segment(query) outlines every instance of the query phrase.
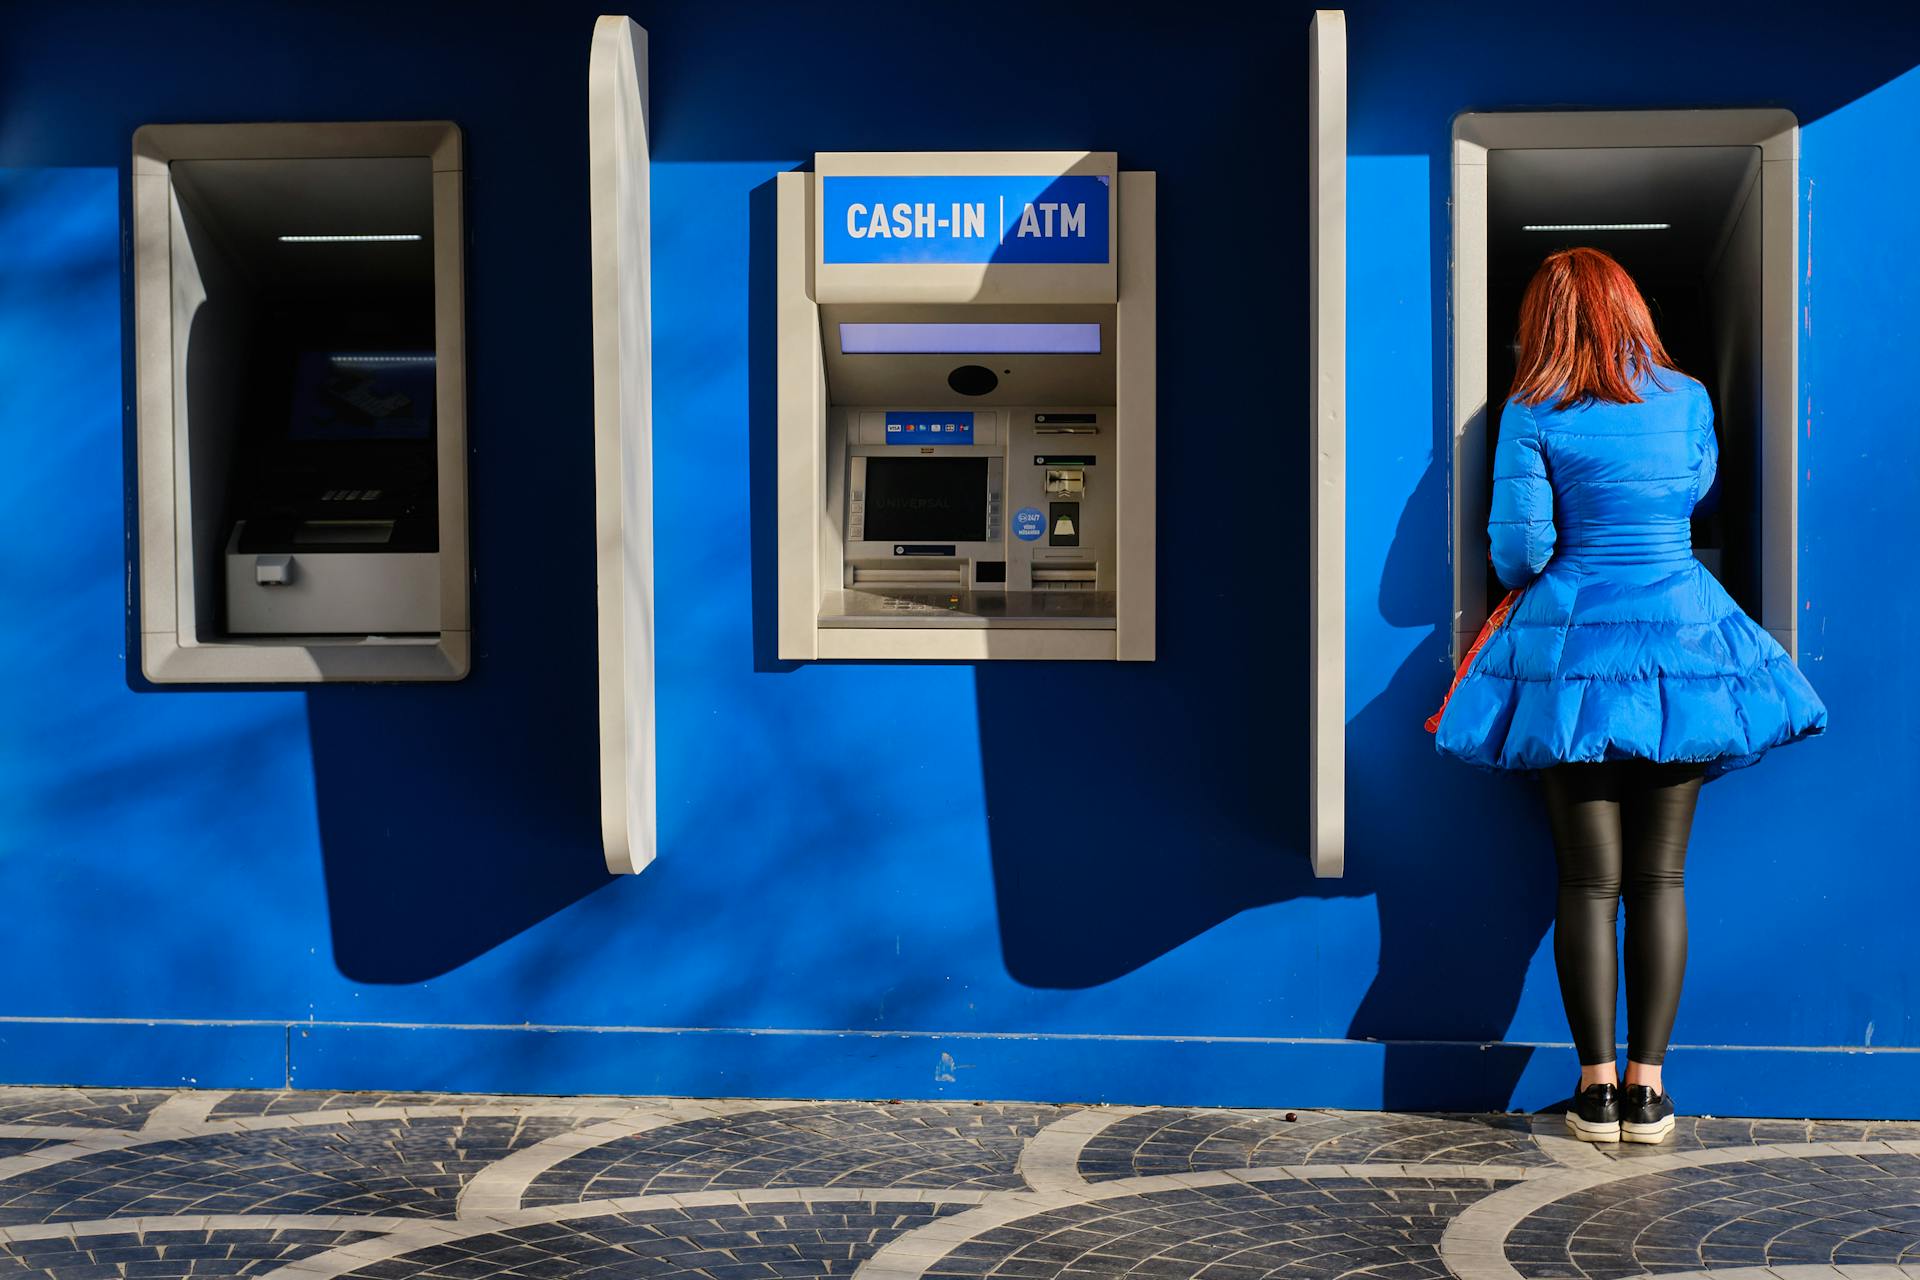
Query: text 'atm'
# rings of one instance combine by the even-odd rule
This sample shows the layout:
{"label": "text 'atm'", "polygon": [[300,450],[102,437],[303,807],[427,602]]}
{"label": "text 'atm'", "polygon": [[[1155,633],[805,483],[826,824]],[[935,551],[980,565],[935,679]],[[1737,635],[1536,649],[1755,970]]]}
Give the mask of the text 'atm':
{"label": "text 'atm'", "polygon": [[779,654],[784,659],[1151,659],[1154,655],[1155,175],[1118,172],[1114,153],[1058,153],[820,154],[813,173],[782,174],[778,184]]}

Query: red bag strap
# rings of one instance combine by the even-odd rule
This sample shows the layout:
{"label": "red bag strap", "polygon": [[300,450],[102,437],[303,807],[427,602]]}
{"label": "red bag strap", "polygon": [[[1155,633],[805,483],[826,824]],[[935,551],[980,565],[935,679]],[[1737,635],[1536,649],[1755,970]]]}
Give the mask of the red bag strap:
{"label": "red bag strap", "polygon": [[1425,722],[1426,732],[1435,733],[1448,703],[1486,641],[1503,625],[1524,588],[1510,590],[1490,614],[1463,659],[1440,706]]}

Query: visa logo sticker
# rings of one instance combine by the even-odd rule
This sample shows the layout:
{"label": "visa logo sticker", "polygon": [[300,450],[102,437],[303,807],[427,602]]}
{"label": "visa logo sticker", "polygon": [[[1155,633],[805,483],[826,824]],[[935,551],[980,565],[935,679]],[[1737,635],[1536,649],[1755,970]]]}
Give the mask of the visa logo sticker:
{"label": "visa logo sticker", "polygon": [[825,263],[986,263],[1059,264],[1108,262],[1111,186],[1106,175],[1044,176],[1040,175],[944,176],[829,176],[822,179]]}
{"label": "visa logo sticker", "polygon": [[970,411],[954,411],[912,412],[888,411],[885,420],[885,444],[890,445],[970,445],[974,443],[974,413]]}

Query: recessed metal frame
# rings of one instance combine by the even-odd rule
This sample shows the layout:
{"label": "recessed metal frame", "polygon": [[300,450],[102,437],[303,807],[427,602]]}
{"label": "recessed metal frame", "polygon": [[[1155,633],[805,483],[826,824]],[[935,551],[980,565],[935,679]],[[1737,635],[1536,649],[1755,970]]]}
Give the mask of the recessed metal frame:
{"label": "recessed metal frame", "polygon": [[1452,469],[1451,555],[1453,575],[1452,655],[1456,666],[1488,616],[1487,560],[1488,466],[1488,155],[1499,149],[1631,148],[1752,146],[1761,149],[1758,197],[1762,219],[1761,388],[1759,403],[1761,625],[1797,660],[1798,446],[1798,121],[1781,108],[1716,110],[1464,113],[1454,118],[1452,155]]}
{"label": "recessed metal frame", "polygon": [[[451,121],[147,125],[134,132],[131,164],[134,292],[136,459],[138,486],[139,627],[143,673],[153,683],[222,684],[459,680],[470,664],[461,132]],[[441,631],[424,637],[205,638],[197,632],[184,378],[174,301],[173,222],[176,200],[171,170],[173,161],[359,158],[420,156],[431,160]]]}

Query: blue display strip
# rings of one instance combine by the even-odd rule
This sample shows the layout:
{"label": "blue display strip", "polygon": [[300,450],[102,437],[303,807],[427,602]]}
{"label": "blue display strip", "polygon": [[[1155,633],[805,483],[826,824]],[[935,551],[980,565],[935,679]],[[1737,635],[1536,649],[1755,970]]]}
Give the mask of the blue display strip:
{"label": "blue display strip", "polygon": [[989,176],[831,176],[823,178],[824,262],[831,264],[930,263],[990,263],[1051,264],[1108,263],[1111,183],[1106,175],[993,175]]}
{"label": "blue display strip", "polygon": [[1101,345],[1099,323],[844,322],[840,325],[842,353],[847,354],[1099,354]]}
{"label": "blue display strip", "polygon": [[974,413],[970,411],[946,411],[912,412],[888,411],[885,420],[885,444],[890,445],[970,445],[974,443]]}

